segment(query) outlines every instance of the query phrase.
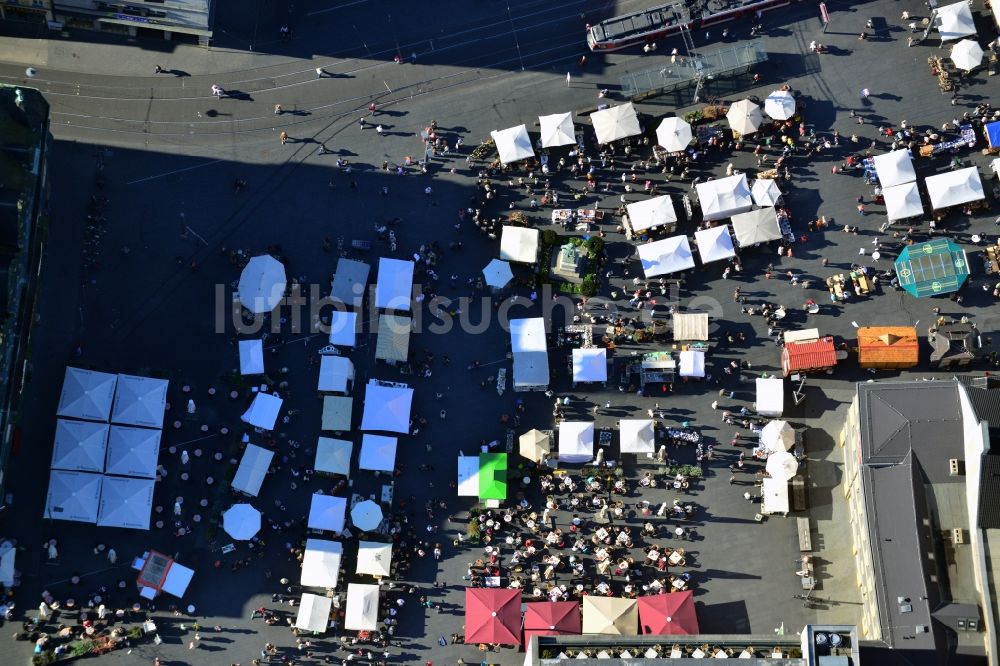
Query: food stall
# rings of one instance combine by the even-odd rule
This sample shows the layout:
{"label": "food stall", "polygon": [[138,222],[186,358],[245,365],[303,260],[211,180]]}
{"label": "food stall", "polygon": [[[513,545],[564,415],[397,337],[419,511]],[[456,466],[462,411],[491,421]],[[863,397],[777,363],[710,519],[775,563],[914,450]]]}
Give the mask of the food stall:
{"label": "food stall", "polygon": [[642,356],[639,369],[640,381],[644,391],[650,384],[660,384],[666,386],[672,385],[676,374],[676,362],[669,352],[661,351],[647,353]]}
{"label": "food stall", "polygon": [[756,391],[755,407],[757,415],[768,417],[779,417],[783,414],[784,396],[784,380],[776,377],[755,379]]}
{"label": "food stall", "polygon": [[[835,367],[837,360],[835,343],[832,336],[818,337],[818,329],[809,329],[805,331],[790,331],[785,333],[785,343],[781,356],[782,372],[786,377],[795,372],[811,372],[831,369]],[[801,338],[808,334],[810,338]]]}
{"label": "food stall", "polygon": [[895,369],[915,367],[919,362],[919,345],[916,328],[909,326],[881,326],[879,327],[859,327],[858,332],[858,360],[860,368]]}

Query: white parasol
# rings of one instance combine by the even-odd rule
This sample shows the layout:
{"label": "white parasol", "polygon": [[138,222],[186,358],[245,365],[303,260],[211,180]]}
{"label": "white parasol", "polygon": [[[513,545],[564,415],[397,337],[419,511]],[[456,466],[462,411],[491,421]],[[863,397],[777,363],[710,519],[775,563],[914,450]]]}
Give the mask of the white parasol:
{"label": "white parasol", "polygon": [[280,262],[270,255],[260,255],[252,258],[243,270],[239,282],[238,290],[241,303],[251,312],[256,314],[272,312],[282,299],[287,286],[287,282],[284,267]]}
{"label": "white parasol", "polygon": [[764,109],[769,117],[779,120],[786,120],[790,118],[795,114],[796,104],[793,96],[790,91],[781,90],[772,92],[765,100]]}
{"label": "white parasol", "polygon": [[774,452],[789,451],[794,445],[795,435],[794,430],[788,422],[783,420],[775,420],[766,424],[761,431],[760,436],[760,441],[763,446],[770,451]]}
{"label": "white parasol", "polygon": [[771,454],[767,459],[766,470],[771,477],[777,479],[787,481],[794,477],[798,468],[798,462],[792,454],[785,451]]}
{"label": "white parasol", "polygon": [[234,505],[223,514],[224,530],[235,540],[249,540],[259,532],[261,525],[261,517],[260,512],[249,504],[243,503]]}
{"label": "white parasol", "polygon": [[378,528],[383,519],[383,513],[381,507],[371,499],[360,502],[351,509],[351,520],[355,527],[362,531],[372,531]]}
{"label": "white parasol", "polygon": [[958,42],[953,46],[950,58],[957,68],[968,71],[976,68],[981,64],[984,52],[978,43],[973,39],[965,39]]}
{"label": "white parasol", "polygon": [[669,117],[663,119],[656,131],[657,141],[659,145],[669,152],[676,152],[684,150],[690,143],[693,137],[691,125],[679,117]]}
{"label": "white parasol", "polygon": [[727,119],[733,131],[738,132],[742,135],[747,135],[756,132],[759,126],[764,119],[759,106],[746,98],[733,104],[727,114]]}
{"label": "white parasol", "polygon": [[486,283],[489,287],[499,289],[503,288],[510,282],[513,277],[512,271],[509,262],[498,259],[493,259],[482,271]]}

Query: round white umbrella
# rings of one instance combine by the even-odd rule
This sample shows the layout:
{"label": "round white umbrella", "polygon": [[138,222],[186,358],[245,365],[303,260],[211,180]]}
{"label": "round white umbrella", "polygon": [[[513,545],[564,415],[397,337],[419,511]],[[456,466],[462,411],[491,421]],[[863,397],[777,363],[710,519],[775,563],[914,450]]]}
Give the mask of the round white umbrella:
{"label": "round white umbrella", "polygon": [[968,71],[977,67],[981,64],[984,52],[978,43],[972,39],[965,39],[955,44],[951,53],[951,59],[955,65],[960,69]]}
{"label": "round white umbrella", "polygon": [[767,459],[766,470],[773,478],[786,481],[792,479],[796,474],[798,467],[798,463],[794,456],[786,451],[771,454]]}
{"label": "round white umbrella", "polygon": [[381,508],[378,504],[371,500],[365,500],[355,505],[351,512],[351,519],[355,527],[362,531],[372,531],[378,528],[383,519],[383,513]]}
{"label": "round white umbrella", "polygon": [[283,298],[287,283],[284,266],[271,255],[260,255],[252,258],[243,270],[239,282],[238,290],[241,303],[251,312],[256,314],[272,312]]}
{"label": "round white umbrella", "polygon": [[234,505],[223,514],[223,528],[235,540],[249,540],[259,532],[261,525],[261,513],[249,504],[242,503]]}
{"label": "round white umbrella", "polygon": [[684,150],[690,143],[693,137],[691,125],[679,117],[669,117],[662,120],[656,131],[657,139],[658,144],[669,152],[676,152]]}
{"label": "round white umbrella", "polygon": [[491,287],[499,289],[504,287],[512,280],[513,276],[509,262],[498,259],[493,259],[482,271],[486,284]]}
{"label": "round white umbrella", "polygon": [[769,422],[765,425],[760,434],[760,441],[763,446],[770,451],[775,452],[781,452],[790,450],[794,445],[795,434],[793,429],[787,421],[781,420],[777,420]]}
{"label": "round white umbrella", "polygon": [[796,104],[793,96],[790,91],[779,90],[773,92],[765,99],[764,110],[766,114],[772,118],[779,120],[786,120],[790,118],[794,115],[796,108]]}
{"label": "round white umbrella", "polygon": [[747,135],[756,132],[760,124],[764,120],[759,106],[749,100],[745,99],[733,104],[727,114],[727,119],[732,130],[738,132],[742,135]]}

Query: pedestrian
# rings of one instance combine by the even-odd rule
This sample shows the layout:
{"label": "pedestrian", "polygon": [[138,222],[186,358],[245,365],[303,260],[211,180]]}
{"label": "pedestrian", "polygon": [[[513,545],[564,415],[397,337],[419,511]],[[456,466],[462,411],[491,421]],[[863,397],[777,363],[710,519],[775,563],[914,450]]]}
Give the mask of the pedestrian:
{"label": "pedestrian", "polygon": [[160,65],[156,65],[154,69],[154,73],[157,74],[164,72],[164,70]]}
{"label": "pedestrian", "polygon": [[612,401],[608,400],[605,405],[605,409],[610,409],[611,407],[611,402]]}
{"label": "pedestrian", "polygon": [[866,101],[869,99],[870,95],[870,90],[867,88],[863,88],[860,92],[861,99]]}
{"label": "pedestrian", "polygon": [[360,129],[363,130],[366,128],[366,122],[365,118],[361,117],[358,121]]}
{"label": "pedestrian", "polygon": [[325,71],[322,67],[318,67],[315,69],[317,76],[318,79],[322,78],[326,75]]}
{"label": "pedestrian", "polygon": [[376,131],[379,136],[383,136],[383,134],[384,130],[382,125],[378,124],[376,127]]}
{"label": "pedestrian", "polygon": [[284,145],[288,142],[289,137],[286,131],[281,131],[279,135],[279,138],[282,145]]}
{"label": "pedestrian", "polygon": [[571,73],[569,72],[567,72],[566,77],[567,87],[570,87],[571,83]]}
{"label": "pedestrian", "polygon": [[282,105],[280,104],[275,104],[274,109],[274,114],[275,116],[282,115],[283,111]]}
{"label": "pedestrian", "polygon": [[865,205],[863,203],[859,203],[857,206],[858,213],[862,216],[866,215]]}
{"label": "pedestrian", "polygon": [[107,553],[107,557],[109,561],[112,565],[116,564],[117,558],[117,554],[114,548],[110,548]]}
{"label": "pedestrian", "polygon": [[376,111],[376,103],[373,101],[369,104],[368,109],[371,115],[374,116]]}

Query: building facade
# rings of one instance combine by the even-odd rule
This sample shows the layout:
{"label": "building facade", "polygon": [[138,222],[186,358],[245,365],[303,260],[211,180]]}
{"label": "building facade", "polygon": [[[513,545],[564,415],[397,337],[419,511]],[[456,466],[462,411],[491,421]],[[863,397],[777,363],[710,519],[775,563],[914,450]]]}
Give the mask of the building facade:
{"label": "building facade", "polygon": [[36,23],[42,23],[53,20],[52,7],[52,0],[0,0],[0,20],[12,20]]}

